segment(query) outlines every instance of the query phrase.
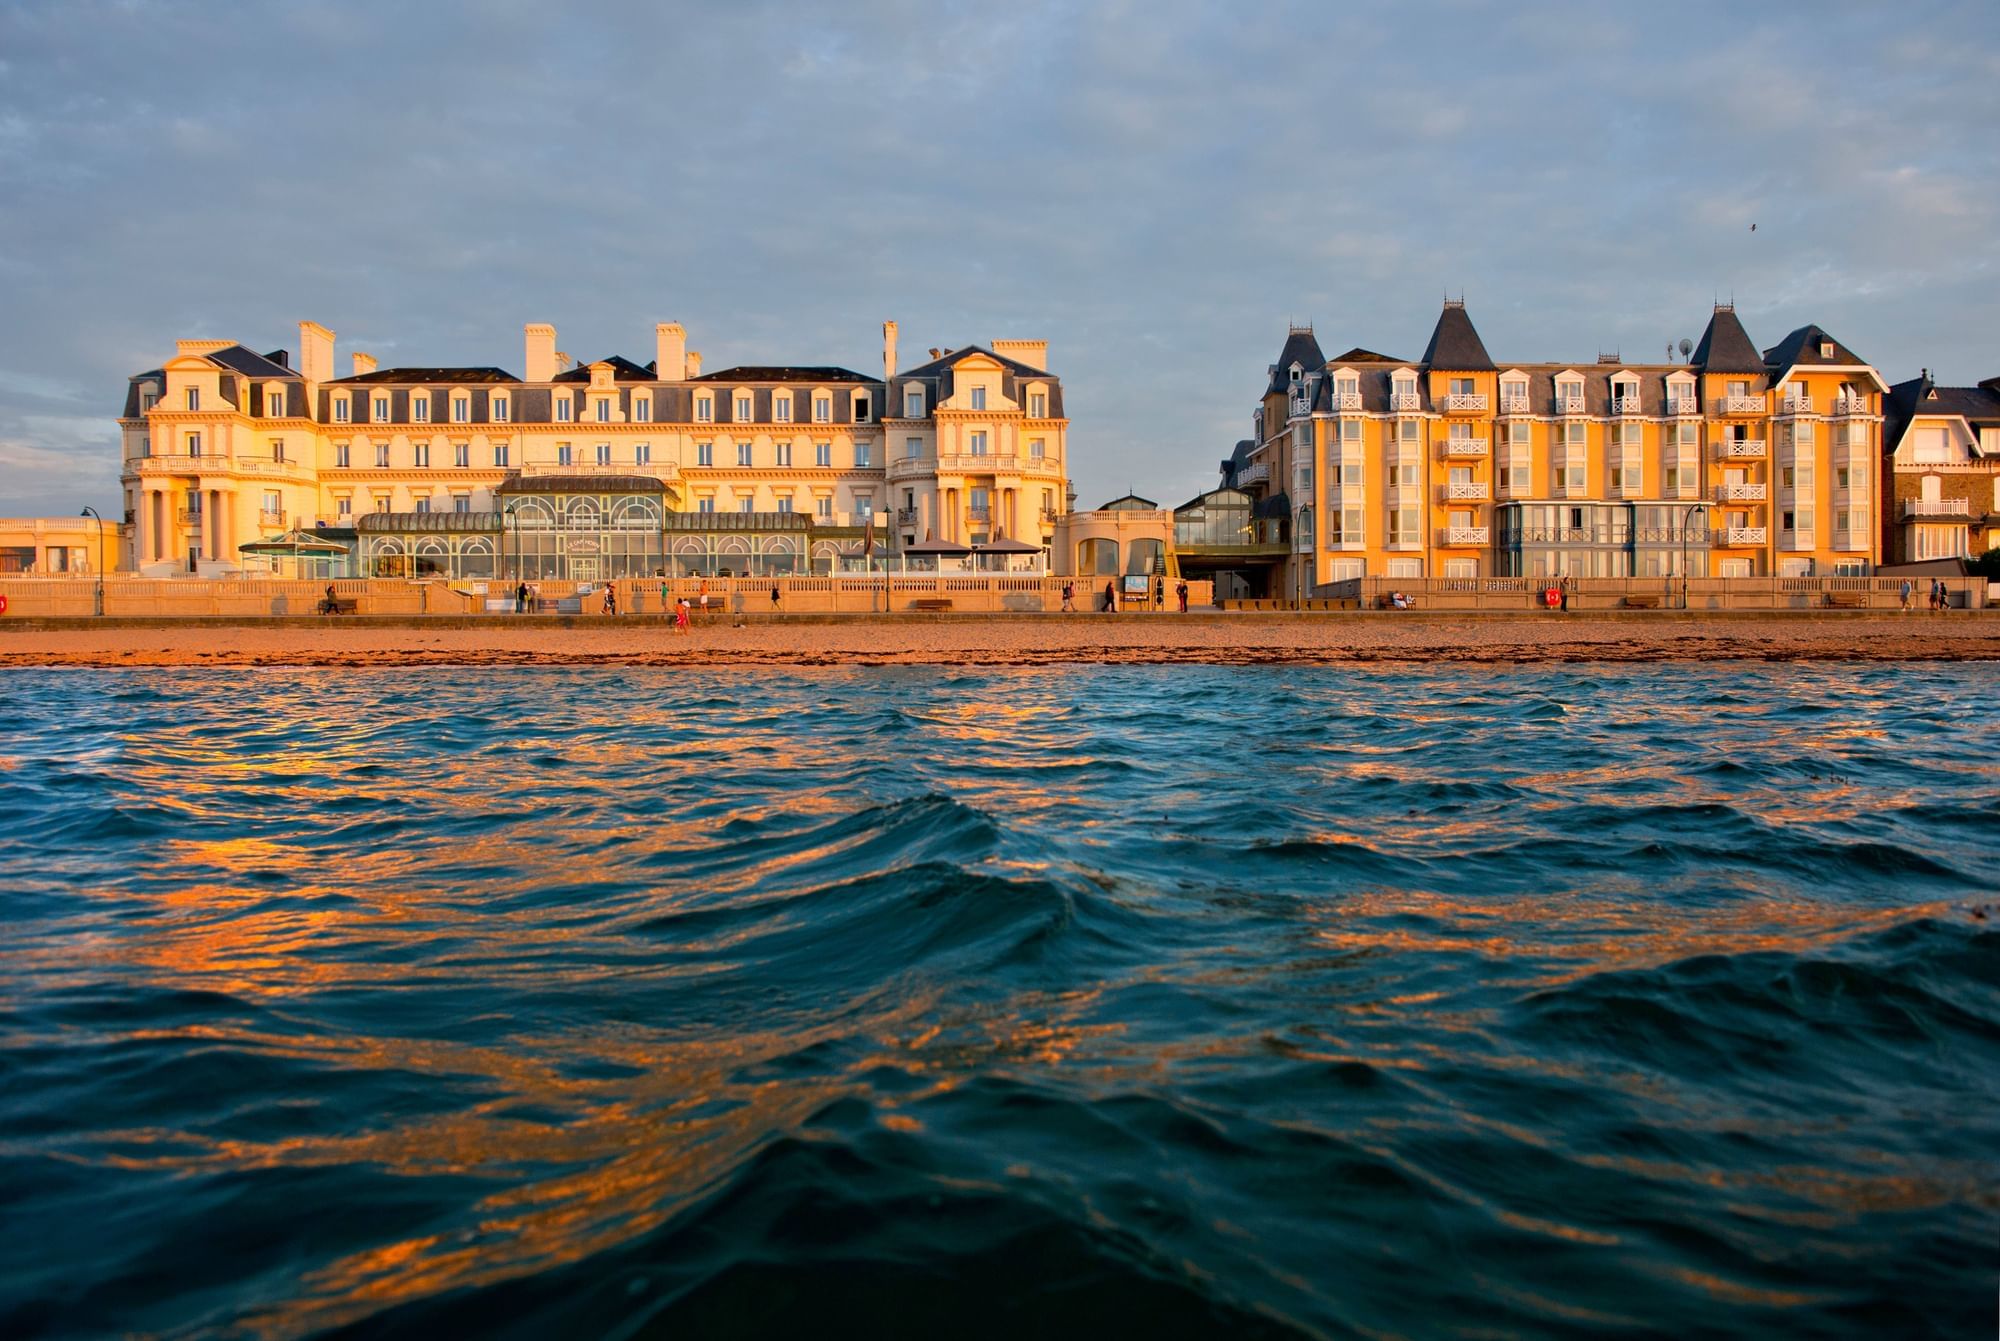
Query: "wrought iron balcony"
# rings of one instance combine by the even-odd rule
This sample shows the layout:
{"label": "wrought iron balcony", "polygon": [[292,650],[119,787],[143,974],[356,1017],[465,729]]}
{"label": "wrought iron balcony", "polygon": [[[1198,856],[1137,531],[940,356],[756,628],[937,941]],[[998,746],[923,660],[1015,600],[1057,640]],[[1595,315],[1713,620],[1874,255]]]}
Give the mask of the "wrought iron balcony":
{"label": "wrought iron balcony", "polygon": [[918,510],[914,507],[905,507],[897,510],[896,515],[897,524],[901,526],[912,526],[916,524],[918,517]]}
{"label": "wrought iron balcony", "polygon": [[1260,462],[1244,466],[1236,475],[1238,486],[1246,486],[1267,483],[1270,475],[1268,463]]}

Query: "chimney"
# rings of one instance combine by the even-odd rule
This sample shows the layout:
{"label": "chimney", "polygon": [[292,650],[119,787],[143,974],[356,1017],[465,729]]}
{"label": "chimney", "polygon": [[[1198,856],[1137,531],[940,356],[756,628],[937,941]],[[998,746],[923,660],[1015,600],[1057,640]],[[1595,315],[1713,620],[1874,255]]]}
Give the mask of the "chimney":
{"label": "chimney", "polygon": [[524,356],[524,381],[531,383],[551,382],[557,373],[556,332],[552,325],[531,323],[524,326],[525,351]]}
{"label": "chimney", "polygon": [[299,324],[299,344],[300,348],[299,371],[307,382],[315,383],[331,380],[333,376],[335,333],[316,322],[305,321]]}
{"label": "chimney", "polygon": [[656,327],[656,348],[655,375],[658,380],[670,382],[684,381],[687,375],[687,360],[684,328],[678,323],[658,323]]}
{"label": "chimney", "polygon": [[892,320],[883,322],[883,349],[884,381],[894,380],[897,370],[897,323]]}
{"label": "chimney", "polygon": [[994,340],[990,343],[994,353],[1037,369],[1046,370],[1048,342],[1044,340]]}
{"label": "chimney", "polygon": [[377,361],[374,356],[363,352],[357,351],[352,354],[352,375],[357,377],[375,372],[377,368]]}
{"label": "chimney", "polygon": [[697,351],[689,351],[686,356],[686,374],[688,379],[698,378],[702,371],[702,355]]}

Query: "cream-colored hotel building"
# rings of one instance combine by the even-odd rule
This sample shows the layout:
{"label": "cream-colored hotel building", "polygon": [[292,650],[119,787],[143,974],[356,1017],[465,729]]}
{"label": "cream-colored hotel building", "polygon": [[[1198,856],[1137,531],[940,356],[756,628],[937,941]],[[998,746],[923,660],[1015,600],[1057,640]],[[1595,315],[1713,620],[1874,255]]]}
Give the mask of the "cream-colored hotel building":
{"label": "cream-colored hotel building", "polygon": [[1327,583],[1356,577],[1669,576],[1732,576],[1867,574],[1882,560],[1878,478],[1886,385],[1877,370],[1818,326],[1805,326],[1760,353],[1730,305],[1719,305],[1687,362],[1635,364],[1608,357],[1586,364],[1495,361],[1460,302],[1446,303],[1421,358],[1407,360],[1359,348],[1326,358],[1309,327],[1291,330],[1256,410],[1254,435],[1225,466],[1224,485],[1250,494],[1265,532],[1286,531],[1291,549],[1273,595],[1297,598]]}
{"label": "cream-colored hotel building", "polygon": [[880,377],[837,366],[740,366],[706,373],[678,323],[657,324],[651,362],[612,357],[580,364],[559,351],[553,326],[526,325],[521,376],[494,366],[381,368],[364,352],[336,376],[334,332],[303,322],[297,359],[223,340],[184,340],[159,368],[131,377],[122,422],[124,506],[134,532],[129,566],[148,576],[239,572],[242,547],[304,529],[346,537],[358,551],[355,571],[369,575],[591,579],[665,573],[777,574],[829,570],[874,533],[883,553],[926,541],[1047,547],[1068,500],[1064,396],[1039,339],[940,350],[900,369],[895,322],[884,323]]}

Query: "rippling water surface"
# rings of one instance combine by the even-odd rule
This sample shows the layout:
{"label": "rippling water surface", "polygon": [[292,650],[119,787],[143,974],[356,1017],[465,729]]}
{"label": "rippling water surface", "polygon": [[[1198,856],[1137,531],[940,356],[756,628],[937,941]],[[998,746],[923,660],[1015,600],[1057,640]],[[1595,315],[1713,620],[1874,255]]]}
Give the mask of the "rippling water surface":
{"label": "rippling water surface", "polygon": [[0,739],[0,1334],[193,1336],[1208,1335],[1990,1335],[2000,1246],[2000,734],[1995,667],[1681,667],[1440,673],[1187,667],[984,673],[11,672]]}

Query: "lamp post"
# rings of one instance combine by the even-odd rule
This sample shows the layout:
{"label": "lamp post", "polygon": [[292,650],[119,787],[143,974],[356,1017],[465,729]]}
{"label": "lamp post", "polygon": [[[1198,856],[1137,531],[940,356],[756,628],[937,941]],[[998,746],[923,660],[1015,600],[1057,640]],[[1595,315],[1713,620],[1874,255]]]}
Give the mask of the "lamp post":
{"label": "lamp post", "polygon": [[81,511],[80,516],[88,516],[96,521],[98,540],[96,559],[92,566],[95,574],[94,603],[94,616],[101,617],[104,613],[104,595],[102,566],[103,550],[104,524],[101,517],[93,507],[85,506]]}
{"label": "lamp post", "polygon": [[[511,575],[517,586],[521,578],[521,554],[518,530],[518,520],[516,516],[518,504],[510,501],[504,508],[506,518],[513,522],[514,542],[514,563],[511,570]],[[505,539],[503,534],[503,549]]]}
{"label": "lamp post", "polygon": [[1704,503],[1694,503],[1684,512],[1682,530],[1682,565],[1683,595],[1682,608],[1685,612],[1689,607],[1689,584],[1688,549],[1689,529],[1693,515],[1697,512],[1705,513],[1708,506]]}

